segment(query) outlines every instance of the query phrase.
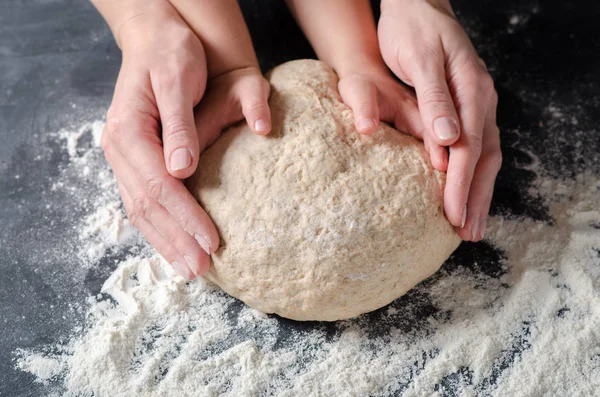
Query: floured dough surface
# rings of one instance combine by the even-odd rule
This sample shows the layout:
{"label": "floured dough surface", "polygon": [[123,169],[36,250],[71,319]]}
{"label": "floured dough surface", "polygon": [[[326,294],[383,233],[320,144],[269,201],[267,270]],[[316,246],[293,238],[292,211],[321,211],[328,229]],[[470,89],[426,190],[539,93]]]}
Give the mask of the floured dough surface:
{"label": "floured dough surface", "polygon": [[334,320],[350,318],[386,305],[435,272],[461,242],[444,215],[442,197],[444,176],[431,167],[422,143],[383,124],[373,136],[360,135],[354,128],[351,110],[342,103],[337,91],[337,78],[333,70],[319,61],[300,60],[283,64],[273,69],[268,76],[272,89],[270,102],[274,130],[266,137],[254,135],[245,123],[229,129],[201,156],[198,170],[188,183],[190,189],[217,225],[221,238],[221,248],[212,256],[213,266],[205,276],[227,292],[260,311],[298,320]]}

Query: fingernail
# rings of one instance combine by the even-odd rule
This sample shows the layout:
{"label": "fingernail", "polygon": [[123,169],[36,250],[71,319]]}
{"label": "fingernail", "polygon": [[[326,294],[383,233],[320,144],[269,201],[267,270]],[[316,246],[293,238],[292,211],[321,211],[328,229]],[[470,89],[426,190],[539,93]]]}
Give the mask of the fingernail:
{"label": "fingernail", "polygon": [[186,262],[189,268],[195,276],[198,276],[199,270],[199,265],[192,260],[192,258],[187,255],[184,255],[184,259]]}
{"label": "fingernail", "polygon": [[269,129],[269,124],[266,120],[262,119],[258,119],[260,120],[255,121],[254,127],[255,131],[262,132],[268,131]]}
{"label": "fingernail", "polygon": [[177,261],[170,263],[177,273],[187,281],[190,281],[193,277],[193,275],[189,268],[181,263]]}
{"label": "fingernail", "polygon": [[192,157],[190,151],[185,148],[178,148],[172,153],[170,161],[171,169],[174,171],[184,169],[190,166],[192,161]]}
{"label": "fingernail", "polygon": [[434,132],[437,135],[439,139],[444,140],[450,140],[455,138],[458,134],[456,123],[451,119],[447,117],[441,117],[436,119],[435,119],[433,124]]}
{"label": "fingernail", "polygon": [[476,216],[473,221],[472,224],[471,228],[472,236],[472,241],[476,240],[478,236],[479,224],[479,216]]}
{"label": "fingernail", "polygon": [[487,219],[485,216],[482,220],[481,218],[479,229],[481,239],[483,239],[485,235],[487,223]]}
{"label": "fingernail", "polygon": [[464,228],[466,221],[467,213],[467,209],[466,204],[463,209],[461,224],[461,228]]}
{"label": "fingernail", "polygon": [[197,234],[196,233],[195,238],[198,243],[207,254],[210,255],[211,253],[210,246],[206,237],[203,237]]}
{"label": "fingernail", "polygon": [[365,131],[371,129],[376,126],[376,123],[374,119],[364,118],[363,118],[359,120],[358,125],[358,130],[361,131]]}

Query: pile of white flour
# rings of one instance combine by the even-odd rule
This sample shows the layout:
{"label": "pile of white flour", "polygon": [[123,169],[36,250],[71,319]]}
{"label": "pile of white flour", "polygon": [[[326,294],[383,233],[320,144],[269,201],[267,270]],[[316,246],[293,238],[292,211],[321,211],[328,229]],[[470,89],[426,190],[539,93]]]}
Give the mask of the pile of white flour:
{"label": "pile of white flour", "polygon": [[[89,299],[89,323],[84,332],[76,333],[68,343],[41,347],[36,351],[15,351],[15,365],[49,386],[49,395],[109,397],[160,396],[326,396],[448,395],[537,396],[593,395],[600,387],[600,177],[582,172],[574,181],[549,179],[535,164],[530,168],[539,175],[530,193],[541,197],[554,222],[535,221],[527,218],[492,217],[485,240],[498,251],[492,271],[483,271],[477,255],[454,257],[437,274],[388,307],[360,318],[331,324],[309,323],[301,324],[257,313],[200,279],[187,284],[173,274],[169,266],[147,248],[121,262],[102,287],[103,294]],[[63,134],[73,167],[95,175],[98,184],[109,192],[88,205],[95,209],[81,224],[81,261],[92,268],[113,245],[141,244],[123,216],[113,179],[104,162],[88,160],[86,151],[77,150],[81,134],[100,134],[102,123],[82,127],[80,134]]]}

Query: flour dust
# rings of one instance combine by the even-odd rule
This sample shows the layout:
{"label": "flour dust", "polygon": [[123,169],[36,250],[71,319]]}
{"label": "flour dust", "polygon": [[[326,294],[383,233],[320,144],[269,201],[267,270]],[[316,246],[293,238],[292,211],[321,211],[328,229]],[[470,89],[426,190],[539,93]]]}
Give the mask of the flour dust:
{"label": "flour dust", "polygon": [[48,395],[59,396],[308,396],[540,396],[593,395],[600,387],[600,177],[584,171],[571,181],[550,177],[535,163],[529,167],[538,175],[529,193],[540,197],[551,218],[550,222],[512,216],[492,216],[484,244],[464,244],[439,272],[384,309],[351,320],[334,323],[299,323],[260,313],[231,298],[203,279],[185,283],[163,260],[142,243],[124,217],[112,176],[104,162],[85,160],[98,151],[97,144],[83,151],[79,149],[79,140],[90,132],[97,143],[102,126],[98,121],[74,133],[62,135],[72,164],[86,177],[86,167],[95,167],[96,183],[108,192],[89,203],[91,211],[79,228],[80,259],[92,267],[116,245],[144,246],[122,260],[97,295],[88,299],[87,325],[83,332],[75,332],[70,341],[15,352],[15,366],[47,385]]}

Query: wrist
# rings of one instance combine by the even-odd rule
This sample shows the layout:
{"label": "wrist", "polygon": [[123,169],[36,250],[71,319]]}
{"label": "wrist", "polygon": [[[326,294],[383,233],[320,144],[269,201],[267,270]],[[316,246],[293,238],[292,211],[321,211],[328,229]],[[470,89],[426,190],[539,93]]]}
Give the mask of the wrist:
{"label": "wrist", "polygon": [[454,15],[452,7],[449,0],[381,0],[380,4],[380,8],[382,16],[386,9],[401,7],[404,12],[406,8],[414,5],[426,3],[435,8],[443,10],[447,13]]}
{"label": "wrist", "polygon": [[97,8],[104,18],[109,26],[118,46],[123,50],[127,43],[131,41],[138,41],[138,36],[146,36],[153,26],[160,28],[166,22],[179,16],[167,0],[91,0],[92,4]]}
{"label": "wrist", "polygon": [[237,0],[168,0],[181,18],[200,40],[205,51],[208,64],[208,78],[213,78],[233,71],[251,67],[259,69],[258,62],[246,24]]}
{"label": "wrist", "polygon": [[338,57],[334,60],[332,60],[330,66],[332,66],[340,79],[352,75],[367,75],[387,73],[387,69],[381,56],[379,53],[375,54],[370,52],[362,51],[358,51]]}

